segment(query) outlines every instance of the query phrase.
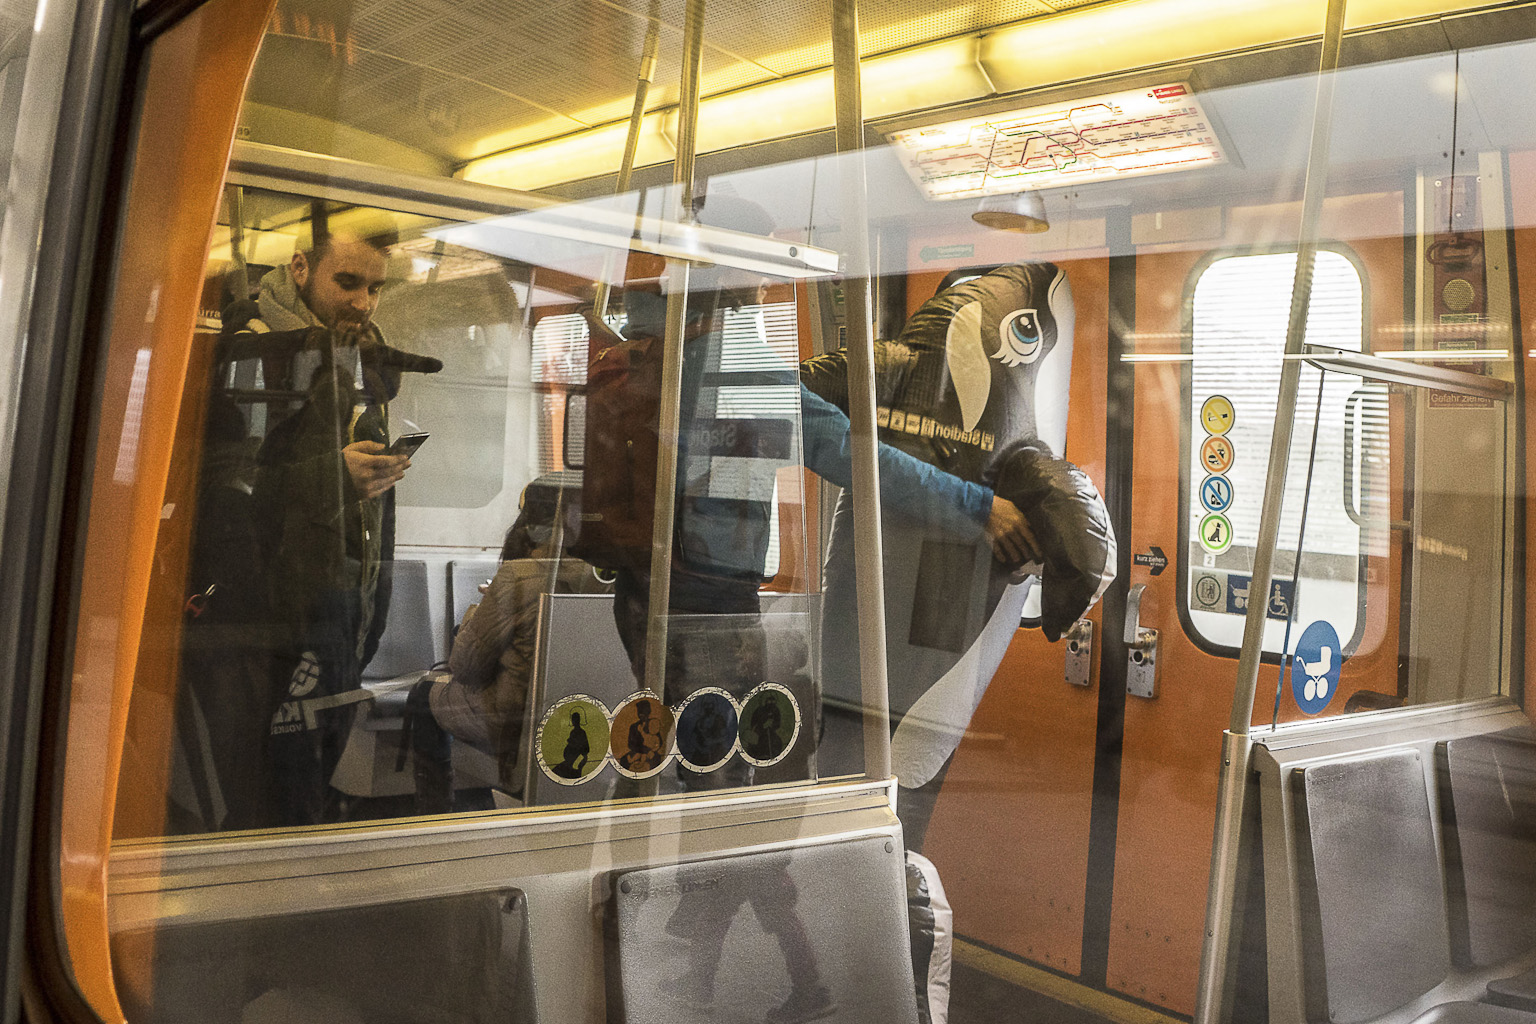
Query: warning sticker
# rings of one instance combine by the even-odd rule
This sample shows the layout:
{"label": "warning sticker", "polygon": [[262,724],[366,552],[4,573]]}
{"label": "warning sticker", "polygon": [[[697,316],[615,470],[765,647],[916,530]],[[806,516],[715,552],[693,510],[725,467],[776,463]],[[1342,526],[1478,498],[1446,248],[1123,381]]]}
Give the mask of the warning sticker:
{"label": "warning sticker", "polygon": [[1224,474],[1232,465],[1235,453],[1232,443],[1226,436],[1213,436],[1206,439],[1200,450],[1200,461],[1203,468],[1210,474]]}
{"label": "warning sticker", "polygon": [[1224,435],[1231,429],[1234,423],[1235,414],[1233,406],[1229,399],[1221,395],[1213,395],[1204,402],[1201,409],[1201,424],[1209,435]]}

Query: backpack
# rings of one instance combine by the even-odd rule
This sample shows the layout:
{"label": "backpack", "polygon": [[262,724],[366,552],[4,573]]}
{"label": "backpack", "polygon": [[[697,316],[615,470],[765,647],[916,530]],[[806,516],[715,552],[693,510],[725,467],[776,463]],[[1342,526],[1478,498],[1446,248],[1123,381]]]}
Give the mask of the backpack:
{"label": "backpack", "polygon": [[[722,338],[716,331],[686,342],[678,466],[678,489],[673,536],[674,566],[694,573],[737,580],[764,581],[771,526],[774,472],[795,462],[795,425],[790,419],[776,416],[718,416],[708,413],[710,390],[742,385],[796,386],[793,367],[776,376],[757,371],[711,369]],[[650,566],[660,442],[659,431],[664,343],[658,338],[623,339],[599,323],[592,326],[586,396],[581,524],[571,553],[600,568],[646,572]]]}

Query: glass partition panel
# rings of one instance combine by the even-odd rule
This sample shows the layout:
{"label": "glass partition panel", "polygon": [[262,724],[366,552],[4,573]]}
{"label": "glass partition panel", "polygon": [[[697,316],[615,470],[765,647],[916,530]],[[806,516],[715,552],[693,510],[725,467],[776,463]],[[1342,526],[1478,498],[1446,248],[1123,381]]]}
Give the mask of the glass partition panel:
{"label": "glass partition panel", "polygon": [[[1506,591],[1511,547],[1508,400],[1514,389],[1498,376],[1467,371],[1468,359],[1447,360],[1408,349],[1381,349],[1371,358],[1314,345],[1317,356],[1305,369],[1294,456],[1300,487],[1288,490],[1281,544],[1304,529],[1295,614],[1280,617],[1288,656],[1275,697],[1275,714],[1317,716],[1432,703],[1465,702],[1509,692]],[[1327,560],[1329,552],[1309,538],[1314,527],[1350,521],[1368,541],[1360,565],[1398,546],[1407,553],[1400,572],[1382,573],[1366,589],[1372,600],[1402,609],[1406,648],[1391,676],[1354,671],[1349,659],[1376,653],[1360,644],[1361,628],[1352,603],[1330,604],[1328,580],[1307,563]],[[1306,381],[1313,391],[1348,396],[1313,421]],[[1340,461],[1322,440],[1330,430],[1341,430]]]}
{"label": "glass partition panel", "polygon": [[[784,583],[811,579],[805,508],[795,480],[807,460],[796,366],[802,349],[793,282],[772,273],[771,259],[804,269],[769,238],[758,205],[717,198],[699,220],[726,241],[768,248],[745,262],[724,250],[694,267],[685,291],[674,503],[668,614],[650,614],[668,307],[675,285],[660,247],[671,228],[656,215],[630,214],[610,239],[602,217],[568,227],[536,214],[467,221],[231,184],[209,267],[199,358],[210,368],[189,387],[205,425],[200,448],[182,454],[198,480],[175,710],[205,742],[178,754],[167,819],[175,831],[215,831],[662,795],[775,781],[815,781],[819,696],[815,595],[791,603]],[[846,481],[848,419],[824,405],[815,423],[816,466]],[[702,763],[684,734],[708,703],[707,725],[735,724],[722,756]],[[655,631],[667,632],[664,668],[647,673],[647,645]],[[591,296],[605,283],[610,304],[597,315]],[[772,615],[758,590],[779,580]]]}
{"label": "glass partition panel", "polygon": [[[195,989],[204,924],[240,924],[366,905],[368,950],[390,950],[389,922],[417,920],[414,900],[470,893],[445,922],[482,921],[474,962],[536,976],[541,1020],[912,1020],[925,917],[953,906],[956,1005],[989,1022],[1037,999],[1103,1007],[1105,1019],[1194,1015],[1221,753],[1248,609],[1266,612],[1255,724],[1518,693],[1523,339],[1536,299],[1536,136],[1525,107],[1536,56],[1522,7],[1351,2],[1339,67],[1319,76],[1324,4],[1276,0],[1035,0],[964,5],[858,4],[858,58],[833,62],[834,4],[675,0],[553,4],[508,0],[279,0],[251,76],[209,250],[174,254],[207,276],[179,409],[133,406],[170,361],[131,346],[115,356],[123,405],[174,424],[162,499],[152,480],[154,565],[92,564],[155,581],[134,669],[118,804],[113,926],[135,952],[160,923]],[[1272,584],[1253,586],[1282,379],[1299,365]],[[1304,360],[1284,354],[1297,252],[1316,246]],[[862,120],[834,139],[836,78],[860,81]],[[132,470],[133,448],[107,440],[97,480]],[[280,983],[251,973],[230,1021]],[[134,238],[123,251],[161,263],[154,239]],[[361,967],[336,999],[370,991]],[[870,340],[872,397],[857,387]]]}

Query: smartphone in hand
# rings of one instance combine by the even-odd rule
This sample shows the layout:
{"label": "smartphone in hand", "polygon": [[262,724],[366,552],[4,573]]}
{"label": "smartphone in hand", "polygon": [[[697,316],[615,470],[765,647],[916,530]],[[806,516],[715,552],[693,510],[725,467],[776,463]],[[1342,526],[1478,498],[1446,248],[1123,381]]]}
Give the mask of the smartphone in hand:
{"label": "smartphone in hand", "polygon": [[430,436],[426,431],[401,435],[385,450],[384,454],[392,456],[404,455],[410,458]]}

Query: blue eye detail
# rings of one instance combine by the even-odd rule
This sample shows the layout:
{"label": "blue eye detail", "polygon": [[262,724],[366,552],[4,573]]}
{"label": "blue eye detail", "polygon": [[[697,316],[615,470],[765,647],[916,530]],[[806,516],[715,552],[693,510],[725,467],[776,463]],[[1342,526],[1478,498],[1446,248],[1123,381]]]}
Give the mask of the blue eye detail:
{"label": "blue eye detail", "polygon": [[1034,322],[1034,317],[1027,312],[1010,321],[1010,330],[1016,340],[1026,345],[1039,341],[1039,332]]}
{"label": "blue eye detail", "polygon": [[1033,362],[1040,356],[1042,337],[1035,308],[1014,311],[1008,315],[999,326],[1000,347],[994,358],[1009,366],[1017,366]]}

